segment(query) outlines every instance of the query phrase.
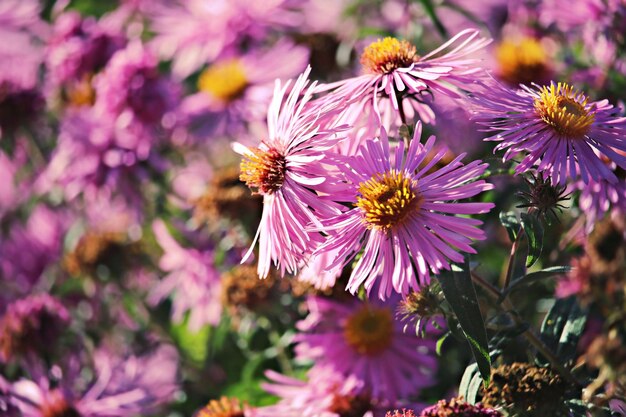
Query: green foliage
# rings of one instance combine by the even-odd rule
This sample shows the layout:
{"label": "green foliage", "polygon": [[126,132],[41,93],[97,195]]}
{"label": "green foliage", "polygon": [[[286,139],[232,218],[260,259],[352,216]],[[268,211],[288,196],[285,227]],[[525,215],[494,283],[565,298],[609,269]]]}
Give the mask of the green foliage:
{"label": "green foliage", "polygon": [[454,266],[451,274],[443,274],[438,277],[446,299],[449,303],[457,318],[465,337],[469,343],[474,357],[483,379],[488,385],[490,377],[490,370],[491,362],[488,350],[488,344],[486,332],[483,319],[479,307],[475,290],[470,274],[469,264],[466,259],[465,265],[461,268]]}
{"label": "green foliage", "polygon": [[578,342],[585,328],[588,311],[579,304],[575,296],[571,296],[563,299],[557,299],[545,318],[541,328],[541,338],[551,351],[555,352],[561,362],[566,363],[573,360],[576,356],[576,351]]}
{"label": "green foliage", "polygon": [[525,266],[530,267],[538,260],[543,248],[543,235],[544,233],[542,225],[537,217],[526,213],[521,213],[521,224],[526,234],[528,242],[529,249]]}

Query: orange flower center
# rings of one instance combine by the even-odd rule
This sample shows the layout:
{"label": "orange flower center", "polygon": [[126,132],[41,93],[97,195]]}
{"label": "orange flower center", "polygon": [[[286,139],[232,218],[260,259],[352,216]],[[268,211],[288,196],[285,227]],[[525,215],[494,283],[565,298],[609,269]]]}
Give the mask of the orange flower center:
{"label": "orange flower center", "polygon": [[386,38],[377,40],[366,47],[361,56],[361,63],[367,72],[375,74],[388,74],[399,68],[404,68],[408,67],[419,60],[419,56],[416,52],[416,48],[408,42],[404,40],[401,41],[395,38],[387,37]]}
{"label": "orange flower center", "polygon": [[218,400],[211,400],[207,405],[197,412],[196,417],[244,417],[244,412],[239,400],[234,398],[222,397]]}
{"label": "orange flower center", "polygon": [[535,99],[534,106],[537,113],[542,119],[546,123],[552,127],[560,136],[568,138],[580,138],[586,136],[595,120],[595,115],[588,112],[587,105],[587,98],[581,93],[576,92],[571,86],[563,83],[558,83],[558,85],[552,85],[548,87],[543,86],[539,98]]}
{"label": "orange flower center", "polygon": [[272,194],[281,188],[285,180],[286,166],[286,160],[284,156],[273,147],[266,151],[259,148],[251,149],[252,155],[245,155],[240,165],[241,174],[240,175],[240,180],[246,183],[248,187],[261,194]]}
{"label": "orange flower center", "polygon": [[344,336],[347,343],[356,351],[360,354],[371,356],[378,355],[387,349],[392,344],[393,330],[393,319],[391,311],[386,308],[373,307],[365,304],[364,306],[351,315],[348,319],[344,329]]}
{"label": "orange flower center", "polygon": [[366,181],[359,184],[357,201],[356,206],[360,208],[365,215],[364,221],[369,228],[377,228],[383,230],[388,230],[402,223],[407,219],[409,214],[419,209],[421,199],[414,190],[416,182],[406,177],[404,173],[392,171],[382,174],[376,174]]}

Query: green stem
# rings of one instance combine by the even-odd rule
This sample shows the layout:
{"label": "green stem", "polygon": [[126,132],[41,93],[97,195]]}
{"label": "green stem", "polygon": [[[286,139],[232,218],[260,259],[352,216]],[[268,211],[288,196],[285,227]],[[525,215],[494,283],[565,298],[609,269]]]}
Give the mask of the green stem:
{"label": "green stem", "polygon": [[[567,368],[561,363],[559,359],[541,340],[529,325],[528,328],[523,334],[526,340],[539,352],[546,358],[553,368],[557,370],[566,380],[580,387],[580,384]],[[515,324],[519,326],[525,326],[528,324],[518,316],[513,305],[509,299],[505,296],[500,306],[498,302],[502,297],[502,293],[499,289],[477,274],[472,271],[471,276],[474,282],[480,286],[496,301],[495,306],[499,311],[507,313],[512,319]]]}
{"label": "green stem", "polygon": [[509,260],[506,273],[502,287],[505,292],[509,286],[511,281],[514,268],[516,261],[518,248],[520,240],[524,233],[524,229],[520,226],[517,233],[516,237],[511,248]]}
{"label": "green stem", "polygon": [[449,36],[448,32],[438,17],[436,13],[435,8],[431,0],[420,0],[420,2],[424,8],[426,13],[432,21],[435,27],[443,39],[447,39]]}

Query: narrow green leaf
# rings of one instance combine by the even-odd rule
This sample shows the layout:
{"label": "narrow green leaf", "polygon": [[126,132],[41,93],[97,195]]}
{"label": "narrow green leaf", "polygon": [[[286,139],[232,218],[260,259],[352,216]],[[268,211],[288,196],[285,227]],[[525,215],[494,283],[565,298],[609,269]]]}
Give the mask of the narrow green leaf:
{"label": "narrow green leaf", "polygon": [[568,273],[573,269],[569,266],[554,266],[537,271],[526,274],[520,277],[513,280],[509,286],[503,293],[501,299],[503,299],[507,296],[513,291],[525,286],[544,279],[549,278],[553,276]]}
{"label": "narrow green leaf", "polygon": [[486,332],[483,319],[480,311],[474,286],[470,275],[469,264],[467,258],[462,268],[454,266],[452,272],[448,274],[443,274],[438,277],[446,299],[457,317],[458,321],[463,332],[470,345],[474,357],[485,384],[489,384],[491,362],[488,350],[488,344]]}
{"label": "narrow green leaf", "polygon": [[436,354],[441,357],[442,347],[445,341],[450,336],[450,332],[447,332],[441,336],[437,341],[436,346]]}
{"label": "narrow green leaf", "polygon": [[527,267],[532,266],[539,258],[541,254],[543,245],[543,228],[537,217],[522,212],[521,217],[521,223],[527,237],[529,249],[526,264]]}
{"label": "narrow green leaf", "polygon": [[558,357],[564,363],[575,359],[578,341],[585,328],[588,310],[580,305],[575,296],[562,299],[557,299],[545,318],[541,328],[541,339]]}
{"label": "narrow green leaf", "polygon": [[512,243],[516,239],[518,230],[519,230],[520,224],[514,212],[511,211],[507,212],[500,212],[499,217],[501,223],[506,230]]}

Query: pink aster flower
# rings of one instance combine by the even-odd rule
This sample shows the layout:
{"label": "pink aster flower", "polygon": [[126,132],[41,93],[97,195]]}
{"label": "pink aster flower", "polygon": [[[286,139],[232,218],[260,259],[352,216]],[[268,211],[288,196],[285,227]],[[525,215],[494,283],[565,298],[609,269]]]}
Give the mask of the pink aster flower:
{"label": "pink aster flower", "polygon": [[45,345],[48,353],[70,321],[70,316],[68,311],[58,299],[42,292],[42,294],[32,295],[9,304],[3,316],[0,320],[0,361],[6,362],[18,358],[27,357],[40,354]]}
{"label": "pink aster flower", "polygon": [[353,376],[346,377],[328,367],[322,367],[309,370],[307,381],[293,378],[267,370],[266,375],[272,382],[263,384],[263,388],[268,392],[280,398],[279,402],[274,405],[257,408],[246,414],[250,417],[339,417],[344,415],[372,417],[375,406],[363,388],[363,383]]}
{"label": "pink aster flower", "polygon": [[586,219],[586,229],[589,233],[593,228],[596,222],[600,221],[608,212],[612,218],[623,218],[626,214],[626,178],[624,177],[625,171],[619,168],[616,173],[618,176],[618,182],[612,183],[604,180],[598,181],[591,181],[587,184],[579,180],[573,185],[580,190],[579,202],[579,206],[585,215]]}
{"label": "pink aster flower", "polygon": [[179,0],[172,2],[159,2],[151,7],[148,13],[152,21],[151,28],[156,34],[152,44],[160,56],[165,59],[173,59],[172,71],[176,77],[184,78],[230,49],[235,49],[245,39],[264,39],[271,28],[287,27],[297,25],[299,20],[297,14],[290,10],[291,6],[302,0],[272,0],[261,2],[252,2],[245,0]]}
{"label": "pink aster flower", "polygon": [[216,325],[220,322],[222,308],[221,301],[221,288],[219,272],[215,269],[213,251],[207,250],[184,248],[170,235],[164,222],[158,219],[153,225],[153,229],[158,242],[165,252],[159,263],[160,268],[169,273],[151,292],[148,300],[150,304],[155,305],[170,295],[173,296],[172,319],[177,322],[183,321],[186,313],[190,312],[189,323],[189,328],[194,331],[207,324]]}
{"label": "pink aster flower", "polygon": [[314,192],[315,187],[327,181],[327,173],[323,164],[326,158],[325,152],[336,144],[343,127],[326,127],[323,120],[342,109],[340,101],[326,101],[323,105],[311,107],[310,103],[316,84],[307,85],[310,66],[298,79],[288,95],[289,82],[282,86],[277,80],[273,98],[268,111],[268,136],[257,148],[249,148],[239,143],[233,144],[233,149],[244,157],[241,163],[241,179],[252,189],[262,195],[264,207],[261,221],[252,245],[244,259],[249,257],[258,239],[260,246],[259,250],[258,271],[261,277],[267,277],[271,262],[280,267],[281,272],[295,273],[305,255],[310,254],[315,242],[320,242],[321,235],[305,230],[309,224],[316,223],[318,216],[328,217],[339,213],[339,209],[328,200],[323,200]]}
{"label": "pink aster flower", "polygon": [[470,245],[473,239],[485,239],[485,233],[477,227],[483,222],[470,218],[453,216],[484,213],[493,207],[492,203],[456,202],[458,200],[472,197],[494,187],[482,180],[474,181],[488,166],[478,160],[465,165],[460,161],[466,154],[460,155],[440,169],[433,170],[447,152],[446,148],[435,149],[435,137],[431,136],[425,145],[420,144],[422,125],[418,122],[414,137],[408,148],[401,142],[392,151],[384,129],[380,139],[370,140],[360,147],[358,155],[340,158],[339,169],[346,179],[331,194],[335,200],[351,204],[353,208],[337,216],[324,219],[320,230],[329,234],[327,240],[315,253],[336,250],[339,254],[328,269],[347,264],[363,249],[362,255],[349,278],[348,289],[355,294],[363,283],[369,294],[376,281],[380,283],[378,293],[381,298],[388,297],[393,290],[404,295],[411,289],[418,290],[421,283],[429,283],[431,273],[438,274],[441,270],[450,268],[449,260],[462,263],[463,255],[457,251],[476,253]]}
{"label": "pink aster flower", "polygon": [[329,367],[347,378],[352,376],[362,383],[364,392],[369,393],[373,399],[394,402],[399,399],[418,393],[420,389],[432,383],[437,364],[434,353],[435,341],[404,332],[402,323],[394,319],[395,302],[384,303],[380,301],[364,302],[355,298],[344,302],[318,297],[309,297],[307,301],[310,314],[296,325],[300,333],[294,338],[297,343],[295,350],[298,359],[309,359],[315,361],[314,369],[321,367]]}
{"label": "pink aster flower", "polygon": [[116,357],[103,350],[98,350],[94,356],[94,379],[90,381],[83,381],[80,375],[68,372],[58,384],[54,384],[45,377],[39,377],[36,381],[21,379],[11,385],[9,394],[25,417],[75,416],[88,417],[130,417],[154,412],[158,407],[170,401],[177,388],[176,375],[178,357],[175,349],[171,346],[162,346],[153,352],[142,356],[134,356]]}
{"label": "pink aster flower", "polygon": [[197,135],[209,136],[216,133],[220,134],[227,133],[234,135],[244,128],[243,122],[262,122],[272,95],[275,79],[285,80],[299,75],[306,67],[308,61],[309,53],[307,49],[287,41],[281,41],[266,50],[257,49],[240,56],[234,55],[217,60],[201,72],[198,81],[199,92],[186,98],[182,105],[182,111],[190,118],[191,128],[198,131]]}
{"label": "pink aster flower", "polygon": [[564,184],[568,178],[576,179],[580,175],[584,183],[606,180],[614,184],[618,180],[601,157],[603,156],[626,170],[626,139],[626,118],[618,116],[618,110],[605,100],[590,103],[587,97],[566,84],[553,84],[543,87],[536,86],[532,87],[522,86],[520,90],[510,90],[496,83],[474,97],[475,120],[497,133],[485,140],[500,141],[495,150],[506,149],[503,160],[511,160],[521,152],[525,154],[515,173],[525,173],[533,167],[551,177],[553,184]]}
{"label": "pink aster flower", "polygon": [[434,123],[435,115],[429,104],[430,95],[434,97],[441,94],[455,98],[463,97],[461,90],[482,77],[483,69],[477,65],[479,60],[471,57],[489,43],[489,39],[481,38],[478,31],[468,29],[461,32],[440,47],[422,57],[418,55],[415,47],[408,42],[389,37],[374,42],[364,49],[361,60],[365,74],[321,87],[325,90],[334,89],[333,94],[352,98],[356,102],[348,110],[358,114],[368,107],[381,117],[383,126],[388,129],[393,125],[410,122],[417,116],[425,123]]}

